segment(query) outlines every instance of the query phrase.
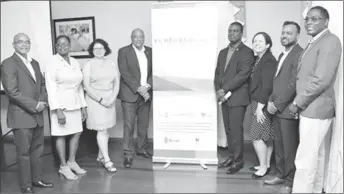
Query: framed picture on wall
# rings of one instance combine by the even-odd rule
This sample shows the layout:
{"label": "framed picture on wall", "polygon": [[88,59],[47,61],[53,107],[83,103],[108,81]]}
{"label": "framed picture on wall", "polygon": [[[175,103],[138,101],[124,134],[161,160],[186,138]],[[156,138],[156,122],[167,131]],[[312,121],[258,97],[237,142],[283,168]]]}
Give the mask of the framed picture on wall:
{"label": "framed picture on wall", "polygon": [[[56,37],[61,35],[65,35],[69,37],[71,41],[70,56],[77,58],[91,58],[87,50],[89,45],[94,41],[96,37],[95,30],[95,21],[94,17],[80,17],[76,18],[71,18],[57,19],[53,20],[53,30],[54,46]],[[56,53],[55,46],[54,47],[54,53]]]}

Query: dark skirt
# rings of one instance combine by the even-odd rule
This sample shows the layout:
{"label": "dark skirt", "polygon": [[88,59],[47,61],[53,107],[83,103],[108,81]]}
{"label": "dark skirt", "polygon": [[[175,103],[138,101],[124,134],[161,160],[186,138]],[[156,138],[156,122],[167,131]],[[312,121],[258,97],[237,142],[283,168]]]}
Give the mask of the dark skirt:
{"label": "dark skirt", "polygon": [[274,131],[272,126],[272,122],[271,115],[268,115],[270,114],[264,112],[263,114],[264,114],[266,118],[263,123],[259,123],[257,120],[257,116],[253,114],[255,113],[257,108],[258,102],[254,101],[252,101],[251,103],[251,107],[252,113],[251,111],[252,117],[251,127],[250,134],[250,139],[253,140],[261,140],[266,141],[275,139],[274,138]]}

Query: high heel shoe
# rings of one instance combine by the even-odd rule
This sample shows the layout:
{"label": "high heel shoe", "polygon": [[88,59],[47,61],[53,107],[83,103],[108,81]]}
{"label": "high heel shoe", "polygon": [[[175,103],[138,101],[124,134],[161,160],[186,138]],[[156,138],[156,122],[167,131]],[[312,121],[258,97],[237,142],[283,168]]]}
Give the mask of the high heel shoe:
{"label": "high heel shoe", "polygon": [[268,168],[265,173],[262,175],[258,175],[254,173],[252,175],[253,180],[254,179],[258,179],[263,177],[267,175],[269,172]]}
{"label": "high heel shoe", "polygon": [[110,160],[105,162],[105,160],[102,160],[101,162],[103,166],[107,171],[112,172],[116,172],[117,170],[114,165],[114,163],[110,161]]}
{"label": "high heel shoe", "polygon": [[75,175],[71,170],[69,166],[60,166],[60,167],[59,171],[58,171],[60,175],[69,180],[77,180],[78,178],[79,177]]}
{"label": "high heel shoe", "polygon": [[[252,171],[256,172],[259,168],[259,165],[258,167],[254,166],[253,166],[248,169],[251,171]],[[271,167],[268,167],[267,169],[267,173],[268,175],[271,171]],[[257,168],[258,168],[258,169],[257,170]]]}
{"label": "high heel shoe", "polygon": [[85,170],[81,168],[80,167],[76,162],[71,162],[67,161],[67,164],[71,170],[73,170],[76,174],[83,175],[81,174],[86,174],[86,170]]}
{"label": "high heel shoe", "polygon": [[103,159],[104,160],[103,156],[102,158],[97,157],[96,161],[97,165],[97,167],[99,167],[103,166],[102,163]]}

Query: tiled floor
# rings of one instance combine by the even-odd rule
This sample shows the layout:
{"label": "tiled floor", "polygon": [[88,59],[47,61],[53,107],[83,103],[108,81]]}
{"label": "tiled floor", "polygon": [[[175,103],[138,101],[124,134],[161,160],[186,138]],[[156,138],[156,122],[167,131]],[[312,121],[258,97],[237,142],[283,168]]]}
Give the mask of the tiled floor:
{"label": "tiled floor", "polygon": [[[36,193],[48,194],[49,193],[154,193],[176,193],[180,192],[205,193],[274,193],[281,186],[269,186],[263,185],[263,180],[255,180],[251,179],[251,173],[248,168],[254,164],[256,159],[251,144],[245,144],[245,167],[238,173],[234,175],[227,175],[225,169],[219,169],[215,166],[208,166],[208,170],[204,170],[198,165],[183,165],[171,164],[170,168],[164,169],[162,164],[152,164],[151,160],[140,157],[135,157],[132,168],[126,170],[123,166],[123,159],[120,141],[110,141],[111,158],[115,163],[118,170],[116,173],[108,173],[102,168],[97,166],[95,160],[96,156],[93,152],[79,160],[79,164],[87,170],[87,174],[79,177],[79,180],[73,181],[67,180],[63,178],[57,173],[57,169],[55,168],[50,146],[46,146],[45,151],[46,155],[42,157],[45,180],[51,181],[56,185],[51,189],[35,189]],[[17,173],[17,165],[13,165],[4,172],[1,173],[1,189],[2,193],[15,193],[19,192]],[[6,156],[12,155],[12,159],[14,159],[13,153],[15,153],[14,146],[9,144],[5,144]],[[220,160],[224,160],[224,150],[220,149],[218,153]],[[264,179],[271,177],[273,175],[267,175]]]}

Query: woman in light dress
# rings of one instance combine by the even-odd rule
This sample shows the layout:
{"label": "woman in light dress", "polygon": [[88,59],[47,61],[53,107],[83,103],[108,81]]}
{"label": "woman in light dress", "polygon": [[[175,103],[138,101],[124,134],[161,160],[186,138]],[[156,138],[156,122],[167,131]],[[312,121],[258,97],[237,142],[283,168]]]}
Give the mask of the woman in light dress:
{"label": "woman in light dress", "polygon": [[[78,148],[80,135],[83,130],[82,122],[86,119],[87,112],[86,111],[86,102],[84,96],[84,90],[82,86],[83,76],[80,66],[76,59],[69,56],[70,44],[70,40],[68,36],[63,35],[56,38],[56,48],[57,54],[53,56],[51,63],[47,65],[45,78],[46,80],[46,86],[48,94],[48,100],[50,108],[51,126],[51,135],[56,137],[56,147],[60,162],[60,166],[59,173],[67,179],[74,180],[78,178],[75,174],[84,174],[87,172],[77,164],[75,160],[76,152]],[[66,136],[71,136],[69,143],[69,154],[68,161],[66,161]]]}
{"label": "woman in light dress", "polygon": [[112,61],[106,57],[111,53],[111,49],[109,47],[107,42],[101,39],[97,39],[90,44],[88,51],[93,58],[84,65],[83,72],[84,77],[83,81],[86,94],[85,98],[88,106],[87,111],[88,117],[86,121],[87,129],[93,130],[97,130],[97,141],[99,149],[98,154],[97,161],[103,165],[109,172],[115,172],[116,169],[113,163],[110,159],[108,151],[109,129],[115,126],[116,122],[116,115],[115,102],[119,91],[120,75],[117,65]]}

